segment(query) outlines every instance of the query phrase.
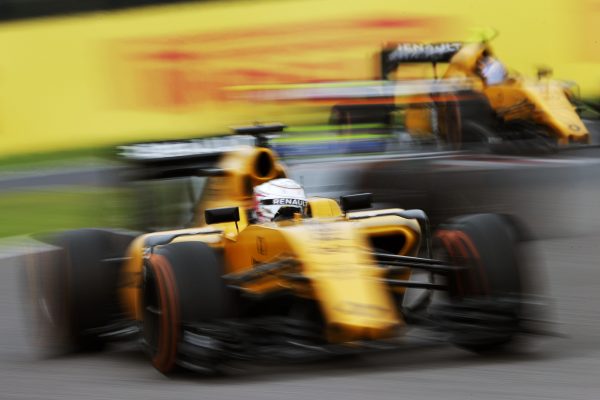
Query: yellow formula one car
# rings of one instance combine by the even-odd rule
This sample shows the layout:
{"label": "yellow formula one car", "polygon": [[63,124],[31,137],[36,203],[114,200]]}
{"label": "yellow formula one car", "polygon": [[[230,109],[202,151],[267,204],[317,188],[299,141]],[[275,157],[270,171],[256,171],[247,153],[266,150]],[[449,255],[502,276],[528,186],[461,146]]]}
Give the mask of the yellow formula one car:
{"label": "yellow formula one car", "polygon": [[[403,63],[430,62],[435,66],[439,63],[447,63],[447,67],[440,79],[441,83],[464,79],[472,81],[473,89],[451,93],[432,94],[427,101],[420,97],[407,108],[405,124],[408,131],[414,134],[435,133],[456,146],[464,142],[484,140],[493,144],[504,142],[521,144],[532,143],[553,147],[589,143],[589,133],[569,99],[570,93],[563,83],[549,79],[549,70],[540,70],[537,79],[528,79],[508,71],[494,56],[491,48],[487,42],[473,43],[439,43],[426,45],[402,44],[384,50],[381,54],[382,71],[387,77]],[[402,101],[412,102],[410,98]]]}
{"label": "yellow formula one car", "polygon": [[[474,351],[494,349],[507,344],[523,329],[521,318],[524,302],[518,232],[507,216],[485,214],[457,217],[430,234],[427,217],[422,210],[371,209],[370,194],[343,196],[339,202],[325,198],[308,198],[305,203],[284,199],[278,204],[295,204],[291,209],[282,205],[273,221],[257,222],[254,214],[256,186],[286,177],[286,170],[269,148],[256,146],[226,147],[191,141],[166,144],[176,155],[164,155],[164,146],[131,146],[127,151],[129,158],[144,166],[142,173],[149,177],[202,176],[208,178],[197,206],[203,211],[194,222],[195,227],[136,235],[121,230],[87,229],[58,233],[46,240],[57,247],[28,266],[29,286],[37,313],[41,336],[47,343],[50,339],[72,350],[97,348],[109,340],[139,338],[156,369],[166,374],[178,366],[205,372],[235,360],[294,360],[402,347],[414,340],[443,340]],[[259,135],[281,129],[275,125],[244,128],[237,133]],[[442,292],[447,295],[433,297],[432,292]],[[419,274],[427,279],[414,279]]]}
{"label": "yellow formula one car", "polygon": [[362,123],[382,123],[395,130],[399,125],[417,140],[436,138],[456,149],[470,143],[486,143],[494,152],[551,151],[573,144],[589,144],[590,138],[589,131],[582,121],[572,100],[576,100],[571,89],[563,82],[550,80],[550,69],[539,69],[537,79],[527,78],[509,71],[496,59],[487,41],[472,43],[451,42],[437,43],[402,43],[385,46],[378,55],[379,75],[386,84],[377,91],[353,91],[365,94],[364,98],[348,98],[333,107],[330,119],[331,123],[346,127]]}

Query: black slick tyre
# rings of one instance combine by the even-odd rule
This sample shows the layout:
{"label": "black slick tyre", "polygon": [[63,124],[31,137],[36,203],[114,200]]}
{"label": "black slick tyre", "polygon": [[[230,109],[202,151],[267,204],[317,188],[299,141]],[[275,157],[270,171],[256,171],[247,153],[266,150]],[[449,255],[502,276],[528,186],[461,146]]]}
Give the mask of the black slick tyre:
{"label": "black slick tyre", "polygon": [[205,243],[197,242],[179,242],[156,248],[146,261],[143,274],[142,295],[143,323],[142,322],[143,343],[154,367],[166,374],[176,370],[180,356],[180,348],[184,327],[217,320],[231,315],[232,304],[229,290],[222,279],[223,263],[221,255]]}
{"label": "black slick tyre", "polygon": [[59,233],[42,239],[55,247],[55,250],[30,256],[26,266],[26,279],[28,294],[31,301],[36,344],[46,353],[59,353],[97,350],[103,347],[104,341],[97,333],[116,319],[120,311],[117,294],[119,266],[129,244],[136,235],[130,232],[95,229],[81,229]]}
{"label": "black slick tyre", "polygon": [[448,279],[450,287],[450,298],[448,302],[436,308],[435,313],[442,325],[448,329],[451,334],[451,342],[459,347],[478,352],[495,351],[508,345],[519,331],[519,317],[521,313],[522,287],[520,262],[517,251],[518,245],[517,231],[506,217],[494,214],[476,214],[457,218],[440,227],[434,236],[436,257],[465,268]]}
{"label": "black slick tyre", "polygon": [[498,120],[488,100],[483,94],[471,91],[460,91],[460,92],[445,94],[436,99],[434,103],[436,108],[438,134],[443,138],[452,149],[456,150],[468,148],[479,145],[483,143],[487,144],[498,139],[497,132]]}

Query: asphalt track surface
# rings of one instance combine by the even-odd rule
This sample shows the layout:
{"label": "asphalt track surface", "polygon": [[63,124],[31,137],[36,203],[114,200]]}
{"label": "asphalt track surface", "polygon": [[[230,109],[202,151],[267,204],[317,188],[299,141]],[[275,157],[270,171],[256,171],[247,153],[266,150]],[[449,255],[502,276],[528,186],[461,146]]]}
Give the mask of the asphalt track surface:
{"label": "asphalt track surface", "polygon": [[[555,321],[549,327],[564,337],[527,337],[517,352],[483,357],[446,345],[431,346],[395,352],[295,365],[242,365],[242,369],[224,377],[205,377],[189,374],[166,377],[154,370],[135,345],[115,345],[103,353],[75,355],[61,358],[41,358],[30,342],[20,286],[23,256],[29,249],[16,239],[0,250],[0,399],[236,399],[399,399],[598,399],[600,394],[600,262],[600,194],[597,162],[592,158],[574,164],[564,163],[549,172],[542,167],[495,160],[459,160],[452,161],[454,170],[501,171],[522,180],[504,180],[502,205],[518,200],[531,205],[520,209],[518,213],[530,216],[537,237],[526,246],[527,253],[536,255],[539,282],[552,310],[545,318]],[[295,173],[310,181],[309,167],[298,166]],[[347,169],[336,169],[337,173],[350,176],[357,171],[350,162]],[[328,185],[318,181],[305,183],[327,191]],[[500,193],[492,191],[484,195],[487,201]],[[475,174],[478,184],[490,176]],[[533,186],[527,183],[542,180]]]}
{"label": "asphalt track surface", "polygon": [[22,258],[15,257],[2,260],[0,266],[0,399],[22,399],[233,399],[237,398],[266,400],[271,399],[433,399],[597,399],[600,392],[600,324],[597,317],[600,304],[599,236],[534,242],[527,246],[531,251],[537,250],[546,272],[541,277],[554,304],[551,318],[558,323],[552,328],[566,337],[528,338],[522,345],[522,350],[511,354],[482,357],[445,345],[410,349],[405,351],[289,366],[249,366],[228,376],[215,378],[192,375],[181,375],[168,378],[155,371],[135,346],[114,346],[106,352],[50,359],[40,358],[29,343],[27,327],[19,285]]}

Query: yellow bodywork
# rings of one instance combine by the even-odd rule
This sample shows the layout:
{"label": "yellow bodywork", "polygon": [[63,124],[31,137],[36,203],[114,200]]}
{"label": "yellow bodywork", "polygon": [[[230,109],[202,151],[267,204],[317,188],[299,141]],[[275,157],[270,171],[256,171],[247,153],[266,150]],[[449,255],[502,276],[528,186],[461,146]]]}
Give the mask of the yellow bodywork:
{"label": "yellow bodywork", "polygon": [[[534,80],[511,74],[501,84],[487,86],[479,73],[478,64],[485,53],[492,54],[489,44],[483,43],[470,43],[463,46],[451,59],[442,79],[469,79],[474,91],[484,94],[498,117],[505,121],[516,120],[528,120],[545,127],[550,135],[555,138],[560,145],[566,145],[570,143],[589,143],[589,132],[566,95],[564,87],[558,82],[545,78]],[[416,135],[433,134],[435,124],[443,137],[445,132],[453,129],[443,126],[455,121],[449,121],[438,114],[433,116],[430,108],[425,107],[420,96],[418,101],[408,107],[406,112],[405,123],[407,131]]]}
{"label": "yellow bodywork", "polygon": [[[140,293],[144,255],[148,250],[148,240],[159,235],[180,234],[171,241],[200,241],[223,250],[226,274],[239,273],[250,270],[260,264],[290,259],[295,261],[293,272],[307,278],[300,281],[289,280],[284,274],[274,274],[243,284],[241,289],[250,294],[261,294],[281,290],[292,290],[298,296],[316,300],[326,321],[325,337],[331,342],[344,342],[353,340],[391,337],[403,323],[391,289],[381,280],[383,272],[371,255],[378,238],[386,237],[391,240],[382,242],[388,251],[396,254],[415,255],[420,245],[421,235],[419,224],[414,220],[405,219],[395,215],[378,215],[400,209],[349,213],[344,215],[336,201],[324,198],[309,198],[310,219],[299,216],[293,220],[260,224],[249,224],[246,211],[251,205],[251,187],[246,186],[248,176],[253,186],[271,178],[284,175],[285,171],[268,149],[250,148],[226,155],[220,167],[233,168],[225,177],[212,177],[199,204],[200,208],[235,206],[240,207],[240,220],[237,228],[233,222],[207,226],[199,220],[198,227],[143,235],[132,242],[128,251],[127,260],[122,270],[121,300],[128,315],[134,319],[141,320]],[[268,173],[255,174],[253,169],[260,154],[267,154],[273,162]],[[402,279],[408,279],[407,273]]]}

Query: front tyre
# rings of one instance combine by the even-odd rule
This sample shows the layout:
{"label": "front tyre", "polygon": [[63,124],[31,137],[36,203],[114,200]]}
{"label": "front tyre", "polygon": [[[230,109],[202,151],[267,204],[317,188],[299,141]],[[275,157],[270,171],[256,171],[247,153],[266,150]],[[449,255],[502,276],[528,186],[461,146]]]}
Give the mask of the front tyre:
{"label": "front tyre", "polygon": [[[232,303],[229,290],[223,282],[223,263],[221,255],[205,243],[199,242],[179,242],[156,248],[146,261],[143,272],[142,296],[143,318],[142,326],[144,347],[151,358],[153,366],[163,373],[167,374],[175,369],[181,356],[180,346],[184,328],[230,316]],[[214,360],[203,360],[207,366],[214,364]]]}
{"label": "front tyre", "polygon": [[455,218],[442,226],[435,234],[436,256],[453,264],[466,268],[448,279],[450,290],[450,301],[435,310],[437,318],[451,333],[451,342],[459,347],[478,352],[494,351],[503,347],[510,343],[519,331],[520,316],[522,311],[522,286],[520,260],[517,253],[518,245],[518,232],[507,217],[494,214],[478,214]]}

